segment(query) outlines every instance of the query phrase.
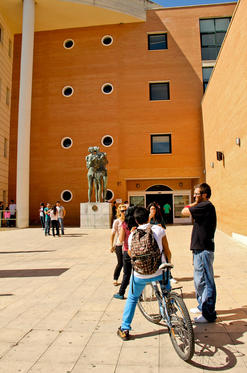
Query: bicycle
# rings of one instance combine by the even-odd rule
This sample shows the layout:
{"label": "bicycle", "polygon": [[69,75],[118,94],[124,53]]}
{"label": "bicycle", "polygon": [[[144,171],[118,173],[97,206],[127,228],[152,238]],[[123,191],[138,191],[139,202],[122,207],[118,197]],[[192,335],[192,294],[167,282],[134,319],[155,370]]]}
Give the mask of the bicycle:
{"label": "bicycle", "polygon": [[[190,361],[193,356],[195,347],[193,327],[187,308],[182,297],[182,286],[167,290],[166,287],[170,273],[170,269],[174,266],[169,263],[164,263],[158,268],[162,269],[163,278],[161,282],[153,282],[146,285],[138,301],[138,306],[141,312],[148,321],[157,324],[163,319],[168,329],[169,335],[174,348],[179,357],[185,361]],[[181,295],[174,291],[180,289]]]}

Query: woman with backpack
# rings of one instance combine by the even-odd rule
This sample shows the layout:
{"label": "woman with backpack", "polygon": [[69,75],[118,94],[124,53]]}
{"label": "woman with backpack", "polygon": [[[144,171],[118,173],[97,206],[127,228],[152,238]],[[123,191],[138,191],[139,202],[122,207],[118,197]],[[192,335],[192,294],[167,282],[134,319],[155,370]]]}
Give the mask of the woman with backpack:
{"label": "woman with backpack", "polygon": [[[111,241],[111,247],[110,251],[113,253],[115,251],[117,259],[117,264],[114,271],[113,278],[114,279],[113,283],[114,287],[119,285],[118,280],[121,270],[123,266],[123,258],[122,243],[119,239],[122,223],[124,222],[125,218],[126,207],[124,204],[120,204],[117,209],[117,219],[114,220],[112,228]],[[116,245],[114,245],[114,240],[116,236]]]}
{"label": "woman with backpack", "polygon": [[114,294],[113,298],[120,299],[124,299],[124,297],[125,291],[129,283],[132,268],[130,256],[128,254],[128,239],[130,234],[137,226],[137,224],[133,215],[136,208],[135,206],[131,206],[126,210],[124,222],[122,224],[119,237],[119,241],[123,243],[123,270],[124,272],[122,282],[118,293]]}

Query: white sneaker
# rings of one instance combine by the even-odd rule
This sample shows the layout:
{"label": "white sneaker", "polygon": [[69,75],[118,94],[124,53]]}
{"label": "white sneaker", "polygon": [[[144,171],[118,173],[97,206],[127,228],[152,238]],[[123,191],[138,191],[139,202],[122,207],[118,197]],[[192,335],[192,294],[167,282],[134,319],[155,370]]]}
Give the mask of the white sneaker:
{"label": "white sneaker", "polygon": [[208,323],[208,320],[202,315],[200,316],[199,316],[195,318],[194,317],[194,322],[197,323]]}
{"label": "white sneaker", "polygon": [[196,308],[192,308],[191,307],[190,312],[194,314],[199,313],[201,313],[201,309],[200,311],[198,307],[194,307]]}
{"label": "white sneaker", "polygon": [[171,282],[175,284],[177,283],[177,280],[175,278],[171,278],[170,281]]}

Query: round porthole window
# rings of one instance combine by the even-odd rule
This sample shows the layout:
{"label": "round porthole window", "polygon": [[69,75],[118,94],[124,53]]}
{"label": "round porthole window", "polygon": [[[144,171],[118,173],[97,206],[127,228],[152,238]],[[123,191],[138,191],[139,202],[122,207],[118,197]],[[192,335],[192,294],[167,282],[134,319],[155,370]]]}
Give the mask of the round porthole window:
{"label": "round porthole window", "polygon": [[69,49],[73,48],[74,44],[74,41],[72,39],[68,39],[64,41],[63,45],[65,49]]}
{"label": "round porthole window", "polygon": [[61,142],[61,146],[66,149],[67,149],[71,147],[72,147],[73,143],[72,139],[70,137],[66,137],[62,139]]}
{"label": "round porthole window", "polygon": [[113,42],[113,37],[110,35],[105,35],[101,40],[102,44],[105,46],[110,46]]}
{"label": "round porthole window", "polygon": [[113,85],[111,83],[107,83],[103,85],[102,88],[101,87],[103,93],[106,94],[111,94],[113,91]]}
{"label": "round porthole window", "polygon": [[62,91],[63,96],[68,97],[72,96],[74,92],[73,88],[70,86],[65,86]]}
{"label": "round porthole window", "polygon": [[113,199],[114,195],[113,191],[109,189],[107,189],[106,196],[106,201],[111,201]]}
{"label": "round porthole window", "polygon": [[108,135],[107,135],[103,137],[101,141],[101,142],[105,147],[109,147],[113,144],[113,140],[112,136]]}
{"label": "round porthole window", "polygon": [[63,190],[61,194],[61,198],[64,202],[68,202],[72,200],[73,196],[72,197],[72,192],[68,190],[64,190],[64,192]]}

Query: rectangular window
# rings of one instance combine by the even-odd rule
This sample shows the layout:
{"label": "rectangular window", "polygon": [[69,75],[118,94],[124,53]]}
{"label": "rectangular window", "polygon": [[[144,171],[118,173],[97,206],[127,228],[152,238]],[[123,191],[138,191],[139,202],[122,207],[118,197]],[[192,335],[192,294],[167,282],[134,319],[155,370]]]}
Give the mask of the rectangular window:
{"label": "rectangular window", "polygon": [[11,59],[12,56],[12,43],[11,39],[9,39],[9,43],[8,54]]}
{"label": "rectangular window", "polygon": [[231,20],[231,17],[224,18],[220,18],[204,19],[200,20],[200,26],[201,46],[201,50],[202,60],[216,60],[227,30]]}
{"label": "rectangular window", "polygon": [[148,37],[148,49],[151,50],[157,50],[168,49],[167,42],[167,34],[165,33],[162,33],[158,34],[149,34]]}
{"label": "rectangular window", "polygon": [[154,154],[170,154],[171,152],[171,135],[169,134],[166,134],[162,135],[151,135],[151,153]]}
{"label": "rectangular window", "polygon": [[1,24],[0,25],[0,43],[3,43],[3,28]]}
{"label": "rectangular window", "polygon": [[202,68],[203,78],[203,91],[205,92],[207,85],[210,79],[210,77],[214,67],[204,67]]}
{"label": "rectangular window", "polygon": [[150,83],[150,100],[169,100],[170,98],[170,90],[168,81],[163,83],[161,82],[159,83]]}
{"label": "rectangular window", "polygon": [[8,150],[8,141],[5,137],[4,139],[4,157],[7,158]]}
{"label": "rectangular window", "polygon": [[9,107],[10,101],[10,90],[7,86],[6,91],[6,103]]}

